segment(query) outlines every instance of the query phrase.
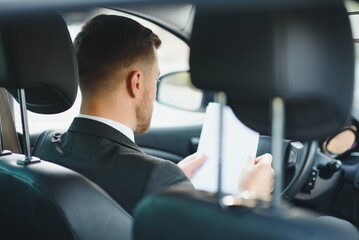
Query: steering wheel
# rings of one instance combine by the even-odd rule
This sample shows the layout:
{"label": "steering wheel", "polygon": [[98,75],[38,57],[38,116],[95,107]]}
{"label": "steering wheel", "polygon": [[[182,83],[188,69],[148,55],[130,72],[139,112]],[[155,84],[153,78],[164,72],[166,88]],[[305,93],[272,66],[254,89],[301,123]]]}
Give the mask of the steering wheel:
{"label": "steering wheel", "polygon": [[[286,140],[283,140],[283,145],[284,149],[282,158],[283,164],[282,163],[283,168],[284,186],[282,192],[282,196],[289,200],[293,199],[301,190],[306,182],[311,172],[314,162],[318,146],[318,141],[310,141],[304,143]],[[262,136],[261,135],[257,152],[257,156],[271,151],[272,138],[268,136]]]}

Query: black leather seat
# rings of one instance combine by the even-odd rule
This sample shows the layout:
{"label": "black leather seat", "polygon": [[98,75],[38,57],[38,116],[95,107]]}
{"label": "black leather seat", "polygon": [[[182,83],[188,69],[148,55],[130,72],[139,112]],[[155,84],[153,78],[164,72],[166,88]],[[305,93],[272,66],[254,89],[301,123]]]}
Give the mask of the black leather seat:
{"label": "black leather seat", "polygon": [[[55,164],[18,154],[3,154],[0,158],[0,234],[11,239],[131,239],[132,218],[98,186],[81,175],[71,170]],[[0,85],[8,89],[17,100],[21,101],[25,94],[27,98],[26,105],[29,110],[40,113],[59,113],[71,107],[76,97],[78,76],[77,67],[71,40],[66,25],[60,16],[56,14],[39,14],[35,16],[19,16],[15,19],[6,19],[1,21],[0,47],[3,58],[0,69],[4,70],[0,75]],[[27,148],[29,142],[25,142],[24,147],[25,152],[30,152]],[[17,89],[25,89],[24,95]],[[25,130],[25,141],[28,137]]]}
{"label": "black leather seat", "polygon": [[[270,101],[275,97],[280,97],[285,101],[286,119],[285,132],[287,138],[307,141],[329,135],[341,128],[349,118],[352,104],[354,75],[354,51],[349,21],[345,9],[340,1],[330,1],[327,5],[295,8],[262,10],[249,9],[223,8],[197,6],[191,41],[191,53],[190,60],[192,81],[196,87],[212,91],[223,91],[227,94],[228,102],[240,120],[263,134],[270,134]],[[276,208],[268,207],[268,203],[258,202],[256,208],[248,207],[243,201],[241,206],[221,207],[215,195],[203,192],[189,191],[185,189],[174,188],[165,192],[144,199],[138,206],[134,215],[134,240],[153,239],[203,239],[280,240],[299,239],[358,239],[358,234],[354,227],[340,220],[328,221],[301,209],[283,206]],[[340,95],[340,99],[332,97]]]}

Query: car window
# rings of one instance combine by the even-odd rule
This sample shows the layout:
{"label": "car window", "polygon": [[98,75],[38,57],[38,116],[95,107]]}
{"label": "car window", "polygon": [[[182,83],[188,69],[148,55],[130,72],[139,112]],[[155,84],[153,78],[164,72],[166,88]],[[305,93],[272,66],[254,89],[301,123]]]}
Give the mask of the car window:
{"label": "car window", "polygon": [[352,1],[346,1],[346,7],[348,11],[349,15],[354,42],[355,50],[356,65],[355,66],[355,85],[354,94],[353,109],[352,113],[354,118],[358,119],[359,121],[359,3]]}
{"label": "car window", "polygon": [[353,35],[354,44],[355,50],[355,79],[354,92],[353,109],[352,114],[354,118],[359,119],[359,3],[352,1],[347,1],[346,0],[345,5],[348,11],[350,23]]}
{"label": "car window", "polygon": [[[70,34],[73,40],[81,29],[83,23],[95,16],[101,14],[106,14],[121,15],[129,17],[139,22],[143,25],[151,29],[159,36],[162,41],[162,45],[158,50],[159,64],[162,75],[173,72],[180,71],[184,71],[189,69],[189,48],[186,43],[174,35],[162,28],[150,22],[143,19],[114,10],[101,8],[92,10],[86,13],[82,13],[76,12],[63,14],[64,18],[67,23]],[[203,113],[180,110],[159,104],[156,101],[155,103],[151,127],[183,126],[201,124],[203,120]],[[78,90],[78,96],[72,108],[63,113],[47,115],[28,112],[29,124],[30,132],[34,133],[41,132],[47,129],[67,129],[75,116],[79,113],[81,98],[81,94]],[[19,105],[15,100],[14,109],[16,125],[16,129],[21,132],[21,122]]]}

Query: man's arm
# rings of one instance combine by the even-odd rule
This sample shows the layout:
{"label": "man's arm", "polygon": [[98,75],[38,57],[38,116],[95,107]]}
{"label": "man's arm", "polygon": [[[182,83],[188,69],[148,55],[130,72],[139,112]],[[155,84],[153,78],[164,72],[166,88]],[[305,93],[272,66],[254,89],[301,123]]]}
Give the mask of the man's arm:
{"label": "man's arm", "polygon": [[[238,193],[248,195],[254,198],[267,198],[273,190],[274,184],[274,179],[275,173],[271,165],[272,161],[272,155],[267,153],[258,157],[255,159],[251,159],[249,158],[245,166],[239,179],[238,186]],[[199,154],[195,153],[187,157],[177,164],[187,176],[189,178],[191,178],[195,172],[197,170],[202,166],[206,158],[203,154]]]}
{"label": "man's arm", "polygon": [[167,160],[159,160],[155,165],[151,172],[149,176],[146,184],[146,188],[144,192],[145,194],[157,192],[161,191],[171,186],[182,184],[180,185],[186,185],[193,189],[194,188],[192,184],[188,178],[182,170],[175,164]]}

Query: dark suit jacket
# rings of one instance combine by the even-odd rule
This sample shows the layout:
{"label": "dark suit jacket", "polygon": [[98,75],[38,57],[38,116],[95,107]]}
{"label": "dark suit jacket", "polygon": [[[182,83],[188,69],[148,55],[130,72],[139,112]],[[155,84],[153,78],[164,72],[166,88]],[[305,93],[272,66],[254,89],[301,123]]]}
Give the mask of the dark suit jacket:
{"label": "dark suit jacket", "polygon": [[108,193],[126,210],[131,214],[137,202],[147,194],[162,190],[172,185],[183,183],[190,183],[188,179],[179,167],[172,162],[147,155],[133,142],[119,131],[107,125],[97,121],[83,118],[75,118],[68,131],[63,134],[55,131],[47,131],[41,134],[36,143],[33,151],[33,155],[45,160],[53,162],[74,170],[82,174],[99,185]]}

